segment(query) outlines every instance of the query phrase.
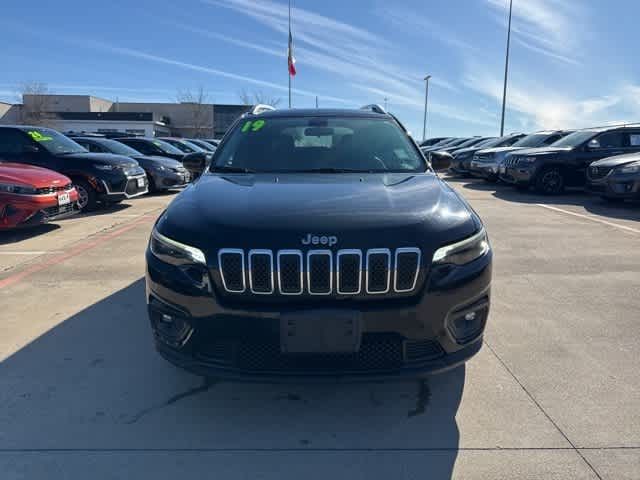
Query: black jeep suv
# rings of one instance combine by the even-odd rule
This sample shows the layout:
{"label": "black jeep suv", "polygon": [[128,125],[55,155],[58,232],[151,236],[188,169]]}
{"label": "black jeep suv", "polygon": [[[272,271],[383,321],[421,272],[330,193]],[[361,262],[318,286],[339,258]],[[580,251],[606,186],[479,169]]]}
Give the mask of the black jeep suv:
{"label": "black jeep suv", "polygon": [[632,141],[640,135],[640,126],[618,126],[587,129],[574,132],[559,140],[548,147],[523,150],[508,155],[500,169],[500,179],[523,189],[533,186],[542,194],[559,194],[567,187],[584,187],[586,183],[586,170],[592,162],[607,157],[640,151],[640,142]]}
{"label": "black jeep suv", "polygon": [[78,204],[81,209],[92,210],[99,204],[110,204],[145,194],[148,190],[148,181],[144,171],[135,160],[125,156],[109,154],[91,153],[83,147],[69,138],[52,129],[32,126],[0,126],[0,160],[30,164],[54,170],[71,178],[78,193]]}
{"label": "black jeep suv", "polygon": [[199,374],[213,377],[266,379],[373,378],[414,377],[451,368],[471,358],[480,348],[489,310],[492,252],[481,219],[459,194],[437,176],[401,123],[376,105],[362,110],[288,110],[246,114],[235,123],[220,145],[207,172],[177,196],[155,223],[146,255],[146,301],[157,348],[167,360]]}

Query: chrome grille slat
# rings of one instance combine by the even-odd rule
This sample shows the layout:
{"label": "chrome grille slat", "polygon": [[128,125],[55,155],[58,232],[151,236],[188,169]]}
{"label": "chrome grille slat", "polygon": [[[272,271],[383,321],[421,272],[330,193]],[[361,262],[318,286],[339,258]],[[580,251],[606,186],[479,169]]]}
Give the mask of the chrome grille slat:
{"label": "chrome grille slat", "polygon": [[263,295],[268,295],[274,293],[273,255],[270,250],[250,250],[248,257],[248,267],[250,291],[254,294]]}
{"label": "chrome grille slat", "polygon": [[[222,282],[224,289],[230,293],[244,293],[246,289],[245,266],[244,251],[240,249],[221,249],[218,253],[218,263]],[[227,262],[234,262],[233,265],[228,265]],[[239,260],[239,267],[236,265]]]}
{"label": "chrome grille slat", "polygon": [[[345,294],[356,295],[361,292],[362,280],[362,252],[359,250],[340,250],[337,254],[336,266],[337,286],[337,294]],[[353,262],[354,258],[357,262],[357,268],[354,268],[353,264],[349,264],[349,261]],[[353,285],[350,289],[349,282]]]}
{"label": "chrome grille slat", "polygon": [[[277,254],[277,273],[279,293],[283,295],[301,295],[304,290],[304,286],[303,255],[301,251],[297,250],[280,250]],[[291,263],[292,258],[296,258],[295,264]]]}
{"label": "chrome grille slat", "polygon": [[[391,254],[389,249],[371,249],[367,251],[366,258],[365,276],[366,280],[366,293],[371,294],[384,294],[388,292],[390,288],[391,264]],[[386,270],[382,268],[383,264],[382,262],[386,262]]]}
{"label": "chrome grille slat", "polygon": [[[394,266],[394,291],[401,293],[413,291],[415,289],[420,269],[421,255],[421,251],[416,248],[400,248],[395,251]],[[415,263],[415,267],[411,269],[412,264]],[[408,287],[404,287],[405,284],[409,285]],[[402,271],[407,268],[407,272]]]}
{"label": "chrome grille slat", "polygon": [[226,248],[219,250],[218,255],[219,277],[224,291],[234,294],[300,296],[301,295],[320,296],[337,295],[342,296],[381,295],[393,293],[410,293],[416,290],[422,267],[420,248],[403,247],[398,249],[376,248],[367,250],[353,249],[343,249],[335,251],[322,249],[304,251],[295,249],[287,250],[253,249],[249,250]]}
{"label": "chrome grille slat", "polygon": [[[330,295],[333,290],[333,252],[330,250],[311,250],[307,252],[307,286],[309,295]],[[322,261],[321,257],[328,259],[328,270],[322,269]],[[316,288],[320,282],[320,288]],[[318,256],[318,259],[313,258]],[[323,276],[328,278],[322,278]]]}

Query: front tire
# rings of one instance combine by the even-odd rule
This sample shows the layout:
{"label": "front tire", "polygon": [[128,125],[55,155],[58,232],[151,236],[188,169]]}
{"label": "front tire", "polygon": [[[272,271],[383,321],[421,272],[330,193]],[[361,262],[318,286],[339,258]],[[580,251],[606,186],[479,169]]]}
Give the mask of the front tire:
{"label": "front tire", "polygon": [[537,192],[546,195],[556,195],[561,194],[564,190],[565,179],[559,167],[546,167],[538,175],[535,182]]}
{"label": "front tire", "polygon": [[81,211],[94,211],[97,207],[97,196],[95,191],[87,181],[80,179],[73,180],[73,184],[76,189],[78,193],[78,205]]}

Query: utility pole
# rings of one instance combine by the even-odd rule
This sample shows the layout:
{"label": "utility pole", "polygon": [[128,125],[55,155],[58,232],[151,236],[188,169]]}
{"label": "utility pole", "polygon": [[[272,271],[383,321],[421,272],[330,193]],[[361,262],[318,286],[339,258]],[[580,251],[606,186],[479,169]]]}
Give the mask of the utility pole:
{"label": "utility pole", "polygon": [[318,96],[316,96],[315,99],[315,105],[316,109],[319,108],[318,103]]}
{"label": "utility pole", "polygon": [[500,136],[504,136],[504,123],[505,119],[506,99],[507,91],[508,71],[509,63],[510,43],[510,39],[512,16],[512,12],[513,0],[510,0],[510,5],[509,10],[507,44],[506,50],[505,65],[504,82],[503,91],[502,112],[501,119]]}
{"label": "utility pole", "polygon": [[426,140],[426,128],[427,120],[428,104],[429,82],[431,75],[427,75],[424,79],[426,84],[425,91],[425,104],[424,109],[423,128],[423,132],[422,141]]}

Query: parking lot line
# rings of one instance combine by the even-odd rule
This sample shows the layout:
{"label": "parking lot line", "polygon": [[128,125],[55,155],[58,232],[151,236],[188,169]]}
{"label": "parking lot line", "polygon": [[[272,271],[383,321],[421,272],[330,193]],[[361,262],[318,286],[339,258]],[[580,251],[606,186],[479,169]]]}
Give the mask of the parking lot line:
{"label": "parking lot line", "polygon": [[51,257],[24,270],[0,280],[0,290],[20,282],[25,279],[34,274],[50,267],[61,263],[69,259],[77,256],[86,251],[94,248],[133,229],[142,224],[156,219],[155,215],[144,214],[136,220],[118,229],[100,236],[94,240],[79,244],[66,252],[51,258]]}
{"label": "parking lot line", "polygon": [[62,251],[60,250],[53,250],[49,251],[0,251],[0,255],[41,255],[57,253],[62,253]]}
{"label": "parking lot line", "polygon": [[640,229],[637,229],[604,220],[591,216],[577,213],[566,210],[556,207],[548,205],[542,204],[534,204],[537,206],[550,210],[555,211],[577,217],[589,220],[591,221],[609,226],[633,233],[640,234]]}

